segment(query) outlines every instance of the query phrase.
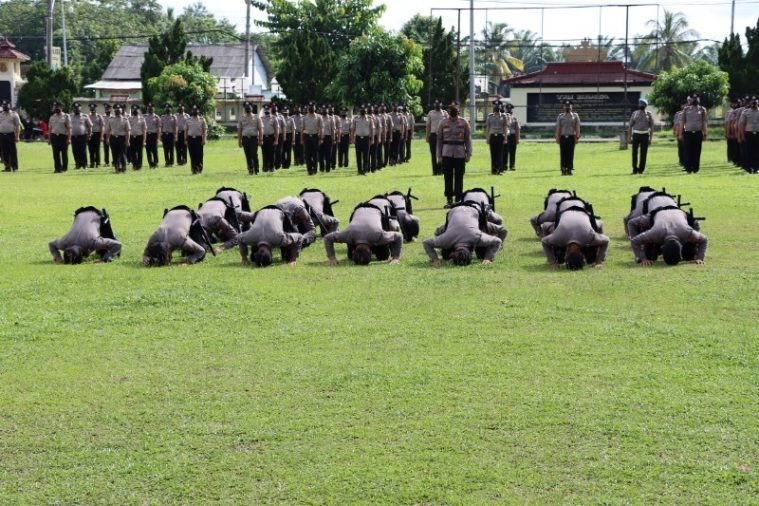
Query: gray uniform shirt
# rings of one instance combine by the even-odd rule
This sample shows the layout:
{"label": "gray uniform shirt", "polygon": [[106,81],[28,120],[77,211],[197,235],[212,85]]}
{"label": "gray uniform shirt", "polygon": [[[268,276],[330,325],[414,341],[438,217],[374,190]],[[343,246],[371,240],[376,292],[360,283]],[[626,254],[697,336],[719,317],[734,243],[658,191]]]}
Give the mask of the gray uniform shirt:
{"label": "gray uniform shirt", "polygon": [[175,116],[176,120],[176,123],[178,132],[183,132],[186,130],[187,122],[190,116],[186,112],[184,113],[179,113]]}
{"label": "gray uniform shirt", "polygon": [[293,118],[289,116],[285,116],[287,117],[284,117],[285,125],[285,133],[288,134],[293,134],[295,131],[295,122]]}
{"label": "gray uniform shirt", "polygon": [[243,137],[256,137],[259,135],[259,131],[263,132],[263,124],[260,117],[252,114],[245,113],[238,121],[238,129]]}
{"label": "gray uniform shirt", "polygon": [[442,120],[437,133],[437,157],[465,158],[472,155],[472,144],[470,127],[468,122],[461,118],[449,118]]}
{"label": "gray uniform shirt", "polygon": [[428,112],[427,119],[427,128],[430,133],[437,133],[440,123],[444,119],[448,117],[448,113],[446,111],[434,109]]}
{"label": "gray uniform shirt", "polygon": [[395,231],[385,232],[382,227],[382,216],[380,211],[369,207],[356,209],[352,220],[344,230],[327,234],[324,238],[325,250],[329,258],[335,257],[334,243],[344,243],[353,245],[364,243],[370,246],[391,245],[391,254],[393,258],[400,258],[403,241],[402,233]]}
{"label": "gray uniform shirt", "polygon": [[647,133],[651,131],[654,125],[653,118],[652,114],[647,111],[642,111],[639,109],[632,113],[631,118],[629,124],[630,129],[634,131]]}
{"label": "gray uniform shirt", "polygon": [[[643,215],[644,207],[647,201],[647,213],[650,213],[657,209],[669,206],[673,206],[677,207],[676,201],[672,198],[666,195],[659,195],[649,198],[651,199],[645,198],[639,200],[639,203],[633,211],[638,213],[630,216],[626,224],[626,229],[629,238],[632,238],[642,230],[638,228],[640,224],[637,218]],[[653,192],[645,192],[650,196]]]}
{"label": "gray uniform shirt", "polygon": [[313,214],[315,214],[318,222],[328,232],[336,231],[340,223],[338,219],[324,213],[324,195],[320,192],[306,192],[300,195],[301,200],[307,204],[312,210]]}
{"label": "gray uniform shirt", "polygon": [[279,123],[277,119],[270,114],[262,116],[261,120],[263,127],[263,135],[267,136],[279,134]]}
{"label": "gray uniform shirt", "polygon": [[549,263],[555,263],[556,259],[553,248],[557,247],[562,248],[566,247],[570,244],[575,243],[582,247],[591,246],[598,246],[597,262],[602,262],[605,260],[609,242],[609,238],[602,234],[597,233],[592,227],[590,217],[584,212],[577,210],[570,210],[562,214],[560,222],[553,232],[542,239],[543,250]]}
{"label": "gray uniform shirt", "polygon": [[94,251],[107,251],[112,258],[120,253],[121,249],[121,242],[114,240],[101,237],[100,226],[101,221],[100,216],[97,212],[91,211],[85,211],[76,215],[74,222],[68,232],[62,237],[49,243],[49,250],[55,260],[60,260],[61,258],[59,251],[75,246],[79,246],[83,251],[85,256]]}
{"label": "gray uniform shirt", "polygon": [[542,232],[541,225],[545,223],[551,223],[555,221],[556,215],[556,205],[562,200],[568,197],[572,197],[572,193],[563,191],[561,192],[555,192],[548,196],[545,210],[532,218],[530,221],[536,233],[540,235]]}
{"label": "gray uniform shirt", "polygon": [[146,133],[147,125],[145,119],[140,113],[136,115],[131,115],[128,120],[130,125],[131,136],[136,137],[142,136]]}
{"label": "gray uniform shirt", "polygon": [[90,113],[88,116],[92,125],[92,133],[101,133],[104,129],[104,120],[102,116],[98,114]]}
{"label": "gray uniform shirt", "polygon": [[303,128],[302,132],[306,135],[323,135],[323,121],[322,116],[311,113],[307,113],[303,118],[302,124]]}
{"label": "gray uniform shirt", "polygon": [[16,133],[20,125],[20,117],[16,112],[12,111],[4,112],[6,111],[0,111],[0,133]]}
{"label": "gray uniform shirt", "polygon": [[303,115],[301,114],[294,114],[292,117],[295,129],[295,133],[298,134],[302,132],[303,128]]}
{"label": "gray uniform shirt", "polygon": [[145,120],[146,128],[146,132],[151,134],[155,133],[156,135],[158,132],[160,127],[161,121],[160,117],[154,113],[150,113],[143,116]]}
{"label": "gray uniform shirt", "polygon": [[490,200],[487,194],[479,191],[471,192],[473,191],[468,191],[463,194],[461,201],[464,202],[468,201],[477,203],[479,205],[483,206],[488,209],[487,216],[489,222],[500,225],[504,222],[501,216],[490,209]]}
{"label": "gray uniform shirt", "polygon": [[341,135],[349,135],[352,127],[352,118],[348,116],[345,116],[340,118],[340,131]]}
{"label": "gray uniform shirt", "polygon": [[291,221],[303,235],[303,240],[304,244],[311,244],[316,238],[315,226],[302,200],[297,197],[289,196],[279,200],[274,204],[282,209]]}
{"label": "gray uniform shirt", "polygon": [[163,133],[171,134],[174,135],[177,124],[177,120],[175,115],[171,114],[165,114],[161,116],[161,129]]}
{"label": "gray uniform shirt", "polygon": [[459,206],[449,210],[447,217],[447,226],[441,226],[436,230],[435,237],[426,239],[423,243],[424,249],[431,260],[439,259],[434,248],[451,249],[460,245],[472,248],[482,247],[486,249],[484,258],[492,261],[495,255],[502,245],[502,241],[498,237],[484,233],[479,228],[479,214],[477,210],[468,206]]}
{"label": "gray uniform shirt", "polygon": [[676,238],[682,244],[689,242],[697,244],[694,260],[704,260],[708,242],[706,236],[694,230],[688,223],[686,213],[678,208],[659,211],[652,222],[650,215],[643,215],[629,222],[629,226],[636,226],[647,230],[633,237],[631,243],[635,256],[641,259],[645,258],[645,244],[660,244],[670,238]]}
{"label": "gray uniform shirt", "polygon": [[83,114],[77,114],[75,113],[71,115],[71,124],[72,136],[81,136],[86,135],[91,131],[92,125],[90,120],[88,116]]}
{"label": "gray uniform shirt", "polygon": [[217,193],[215,196],[231,204],[235,209],[238,219],[242,223],[247,223],[252,220],[254,213],[248,212],[242,210],[242,201],[243,195],[239,191],[233,190],[225,190]]}
{"label": "gray uniform shirt", "polygon": [[144,255],[146,255],[151,245],[158,243],[167,243],[170,247],[172,251],[180,249],[184,252],[188,263],[194,263],[204,257],[205,253],[205,249],[199,244],[190,238],[189,233],[192,222],[190,212],[180,209],[169,211],[164,217],[159,227],[150,237]]}
{"label": "gray uniform shirt", "polygon": [[324,115],[322,120],[323,128],[323,136],[333,136],[335,132],[335,122],[333,116],[329,115]]}
{"label": "gray uniform shirt", "polygon": [[204,203],[197,212],[201,221],[201,225],[210,233],[215,233],[225,238],[236,236],[237,232],[225,218],[225,214],[228,206],[223,202],[218,200],[209,200]]}
{"label": "gray uniform shirt", "polygon": [[66,135],[68,134],[71,127],[71,122],[69,114],[65,113],[59,114],[53,114],[50,118],[48,124],[50,134],[61,135],[61,134]]}
{"label": "gray uniform shirt", "polygon": [[207,124],[205,118],[199,115],[197,116],[192,116],[187,119],[186,128],[186,132],[188,137],[198,137],[205,136],[207,131]]}
{"label": "gray uniform shirt", "polygon": [[508,127],[507,120],[506,116],[500,113],[490,113],[486,120],[486,126],[488,135],[508,135]]}
{"label": "gray uniform shirt", "polygon": [[683,130],[689,132],[702,131],[706,124],[706,116],[707,112],[706,109],[700,106],[688,106],[682,113],[680,120]]}
{"label": "gray uniform shirt", "polygon": [[108,118],[106,125],[106,131],[109,135],[114,136],[129,136],[131,131],[130,123],[126,117],[122,116],[115,116]]}
{"label": "gray uniform shirt", "polygon": [[740,119],[740,125],[745,128],[745,132],[759,132],[759,109],[750,108],[746,108],[742,113]]}
{"label": "gray uniform shirt", "polygon": [[374,135],[374,128],[373,123],[369,117],[365,115],[359,115],[354,117],[352,121],[352,127],[353,135],[357,137],[370,137]]}
{"label": "gray uniform shirt", "polygon": [[395,113],[391,113],[392,127],[394,131],[398,131],[405,132],[407,129],[406,120],[406,116],[402,113],[393,112]]}
{"label": "gray uniform shirt", "polygon": [[576,130],[580,125],[580,121],[579,116],[574,112],[569,113],[562,113],[558,116],[557,121],[557,125],[559,129],[559,135],[564,136],[571,136],[576,135]]}
{"label": "gray uniform shirt", "polygon": [[257,247],[264,244],[272,247],[278,247],[282,248],[291,246],[296,243],[300,246],[303,236],[299,233],[285,233],[283,225],[283,220],[284,214],[282,210],[273,208],[259,210],[255,215],[255,220],[251,226],[247,231],[243,232],[223,245],[225,250],[239,244],[241,257],[248,258],[248,247],[259,248]]}

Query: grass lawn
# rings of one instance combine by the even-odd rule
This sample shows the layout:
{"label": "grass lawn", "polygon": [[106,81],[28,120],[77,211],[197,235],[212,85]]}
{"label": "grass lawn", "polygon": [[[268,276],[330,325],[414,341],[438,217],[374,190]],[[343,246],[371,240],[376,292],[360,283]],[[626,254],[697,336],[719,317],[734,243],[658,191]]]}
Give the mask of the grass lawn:
{"label": "grass lawn", "polygon": [[[556,144],[521,144],[516,172],[490,177],[484,140],[479,142],[465,181],[467,187],[496,185],[502,196],[496,206],[511,233],[492,266],[430,268],[420,243],[404,245],[401,265],[354,266],[345,260],[345,246],[337,246],[341,265],[330,269],[320,240],[302,254],[297,267],[245,268],[234,250],[191,267],[143,268],[138,261],[165,208],[184,203],[194,207],[225,184],[249,192],[255,209],[307,187],[319,187],[341,202],[335,210],[345,226],[353,205],[380,192],[413,187],[424,239],[444,220],[442,178],[432,178],[425,144],[415,141],[413,163],[359,178],[353,169],[308,178],[303,168],[249,177],[236,144],[228,139],[207,145],[205,174],[191,177],[188,167],[116,174],[104,169],[53,174],[49,148],[41,143],[20,145],[21,172],[0,176],[0,504],[390,504],[759,504],[759,266],[757,262],[759,178],[724,164],[724,142],[706,143],[701,174],[687,175],[676,168],[674,143],[660,140],[650,150],[646,175],[630,176],[629,151],[618,151],[616,142],[578,146],[575,177],[560,177]],[[644,183],[684,195],[707,220],[701,227],[710,240],[706,266],[636,266],[621,226],[632,194]],[[569,187],[594,204],[613,242],[604,269],[550,272],[528,222],[551,187]],[[108,209],[124,252],[114,264],[53,265],[46,244],[69,229],[74,208],[90,204]]]}

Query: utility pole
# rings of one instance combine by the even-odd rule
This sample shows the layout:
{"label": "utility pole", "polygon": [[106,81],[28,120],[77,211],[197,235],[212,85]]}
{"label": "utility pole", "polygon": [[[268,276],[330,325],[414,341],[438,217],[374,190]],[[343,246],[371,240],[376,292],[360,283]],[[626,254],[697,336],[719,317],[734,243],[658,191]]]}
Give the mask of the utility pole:
{"label": "utility pole", "polygon": [[250,47],[251,40],[250,33],[250,8],[251,10],[250,0],[245,0],[246,4],[246,32],[245,55],[245,78],[249,77]]}
{"label": "utility pole", "polygon": [[476,131],[476,113],[475,90],[475,84],[474,80],[475,74],[475,55],[474,46],[475,42],[474,23],[474,0],[470,0],[470,37],[469,60],[470,73],[469,94],[470,106],[471,128],[472,132]]}
{"label": "utility pole", "polygon": [[455,80],[455,99],[459,106],[461,102],[460,97],[460,85],[461,63],[461,9],[457,9],[458,13],[457,36],[457,66]]}
{"label": "utility pole", "polygon": [[53,14],[54,4],[55,0],[47,0],[46,34],[46,54],[48,66],[50,68],[52,68],[52,48],[53,26]]}
{"label": "utility pole", "polygon": [[60,0],[61,10],[62,34],[63,66],[65,67],[69,66],[68,65],[67,40],[65,18],[65,8],[64,0]]}
{"label": "utility pole", "polygon": [[735,0],[732,0],[731,5],[731,24],[730,29],[731,37],[734,32],[734,27],[735,7]]}

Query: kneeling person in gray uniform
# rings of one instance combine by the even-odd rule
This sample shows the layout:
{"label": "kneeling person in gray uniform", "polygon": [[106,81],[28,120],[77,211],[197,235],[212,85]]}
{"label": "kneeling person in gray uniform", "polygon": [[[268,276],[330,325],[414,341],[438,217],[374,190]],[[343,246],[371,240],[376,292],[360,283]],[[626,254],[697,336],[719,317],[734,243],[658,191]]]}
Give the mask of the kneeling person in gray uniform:
{"label": "kneeling person in gray uniform", "polygon": [[652,265],[660,252],[667,265],[675,265],[682,261],[692,261],[700,265],[705,263],[705,254],[708,243],[707,237],[696,230],[696,218],[676,206],[664,206],[630,221],[627,228],[631,230],[636,226],[645,231],[631,238],[631,243],[636,260],[646,266]]}
{"label": "kneeling person in gray uniform", "polygon": [[331,201],[328,195],[320,190],[316,189],[305,188],[300,192],[299,197],[304,203],[314,223],[319,225],[321,235],[323,236],[338,229],[339,224],[339,220],[335,218],[332,206],[339,201]]}
{"label": "kneeling person in gray uniform", "polygon": [[[272,263],[272,248],[280,247],[282,262],[295,267],[302,245],[302,235],[296,232],[285,212],[279,206],[268,206],[256,212],[248,230],[237,235],[223,244],[217,251],[221,252],[232,247],[239,245],[242,263],[246,265],[253,262],[260,267],[266,267]],[[248,259],[248,246],[254,249]]]}
{"label": "kneeling person in gray uniform", "polygon": [[455,264],[460,266],[469,265],[472,259],[472,250],[476,250],[483,264],[490,264],[502,246],[502,239],[487,233],[487,217],[479,206],[466,203],[461,203],[453,206],[446,216],[446,223],[437,229],[433,238],[429,238],[423,241],[424,249],[434,266],[441,266],[441,261],[438,257],[435,249],[440,247],[443,260],[452,259]]}
{"label": "kneeling person in gray uniform", "polygon": [[206,232],[212,240],[217,239],[221,241],[226,241],[231,239],[241,232],[240,222],[233,204],[218,197],[214,197],[201,204],[197,212],[201,223]]}
{"label": "kneeling person in gray uniform", "polygon": [[544,201],[544,210],[540,213],[530,219],[530,223],[538,237],[542,237],[545,235],[542,225],[545,223],[553,223],[556,218],[556,214],[557,204],[562,200],[576,195],[577,194],[573,191],[558,189],[550,189]]}
{"label": "kneeling person in gray uniform", "polygon": [[187,206],[182,205],[164,211],[164,217],[159,227],[151,236],[143,253],[143,265],[148,266],[164,266],[170,264],[173,251],[180,250],[185,259],[185,264],[193,264],[201,261],[205,258],[207,250],[215,254],[210,241],[203,227],[197,214]]}
{"label": "kneeling person in gray uniform", "polygon": [[281,199],[274,204],[283,210],[292,224],[302,236],[302,247],[305,248],[312,244],[316,238],[315,226],[311,217],[305,204],[299,197],[289,196]]}
{"label": "kneeling person in gray uniform", "polygon": [[495,204],[494,200],[495,196],[490,194],[482,188],[472,188],[464,192],[461,201],[464,202],[471,202],[480,205],[486,212],[488,221],[497,225],[501,225],[503,221],[502,217],[495,212]]}
{"label": "kneeling person in gray uniform", "polygon": [[592,213],[583,206],[578,205],[562,210],[557,216],[553,232],[543,237],[542,242],[544,253],[551,268],[557,269],[564,261],[570,270],[577,270],[582,269],[585,263],[594,263],[596,267],[601,267],[605,259],[609,243],[609,238],[599,232],[599,228]]}
{"label": "kneeling person in gray uniform", "polygon": [[392,216],[397,220],[401,231],[406,242],[412,242],[416,240],[419,234],[420,228],[420,219],[413,214],[412,200],[418,200],[411,192],[411,187],[405,194],[399,191],[393,191],[385,194],[385,196],[392,206],[391,211]]}
{"label": "kneeling person in gray uniform", "polygon": [[251,213],[250,200],[248,194],[231,187],[220,187],[216,192],[215,197],[219,198],[230,205],[235,209],[239,223],[241,224],[243,230],[247,229],[247,224],[252,219],[253,213]]}
{"label": "kneeling person in gray uniform", "polygon": [[[105,210],[99,210],[91,206],[76,209],[74,216],[74,222],[68,232],[62,237],[49,243],[49,249],[55,263],[80,264],[90,253],[95,252],[100,256],[100,261],[109,262],[119,255],[122,247],[121,243],[115,239],[110,223],[109,217]],[[59,254],[62,249],[63,257]]]}
{"label": "kneeling person in gray uniform", "polygon": [[348,256],[356,265],[369,265],[373,254],[381,261],[390,258],[389,264],[399,264],[403,240],[401,232],[391,230],[389,219],[385,211],[376,206],[369,203],[362,203],[355,208],[350,218],[350,223],[344,230],[327,234],[324,238],[324,242],[329,264],[333,266],[338,264],[334,248],[334,243],[346,243],[348,247]]}

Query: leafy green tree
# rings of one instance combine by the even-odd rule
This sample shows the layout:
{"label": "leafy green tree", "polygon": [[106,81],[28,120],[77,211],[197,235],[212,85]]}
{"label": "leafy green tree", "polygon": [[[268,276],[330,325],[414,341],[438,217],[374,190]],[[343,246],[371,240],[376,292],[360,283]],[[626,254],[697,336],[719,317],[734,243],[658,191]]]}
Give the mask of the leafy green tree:
{"label": "leafy green tree", "polygon": [[235,25],[225,18],[217,19],[200,1],[185,7],[178,19],[182,21],[186,33],[188,42],[205,44],[225,42],[235,42],[240,40],[237,34]]}
{"label": "leafy green tree", "polygon": [[687,66],[669,71],[665,71],[660,74],[654,84],[652,92],[649,96],[649,102],[661,112],[667,114],[671,119],[685,101],[688,95],[696,93],[700,96],[701,104],[707,107],[711,107],[722,104],[729,91],[729,78],[727,73],[716,68],[705,61],[697,61]]}
{"label": "leafy green tree", "polygon": [[378,101],[391,104],[400,103],[407,104],[416,115],[422,114],[422,110],[418,94],[422,87],[421,75],[424,69],[422,61],[422,50],[415,42],[402,35],[394,37],[383,31],[377,32],[355,39],[340,59],[337,66],[338,71],[328,91],[331,97],[347,104],[359,104],[366,101]]}
{"label": "leafy green tree", "polygon": [[70,110],[71,106],[79,88],[78,78],[71,68],[67,67],[54,70],[49,69],[45,61],[37,60],[30,67],[26,74],[27,82],[19,91],[19,104],[30,116],[35,118],[46,119],[50,116],[53,102],[58,101],[62,103],[65,109]]}
{"label": "leafy green tree", "polygon": [[337,70],[337,61],[355,38],[371,33],[377,29],[378,19],[384,10],[384,6],[372,7],[373,0],[304,0],[297,3],[284,0],[252,0],[252,5],[266,12],[267,19],[256,23],[278,35],[273,44],[276,64],[275,69],[278,81],[287,97],[295,102],[304,102],[310,99],[327,99],[325,92]]}
{"label": "leafy green tree", "polygon": [[684,66],[693,61],[697,43],[692,40],[699,37],[698,32],[689,28],[687,19],[682,12],[673,12],[665,9],[663,19],[659,22],[653,19],[648,21],[648,25],[652,27],[652,31],[639,39],[640,41],[634,51],[640,69],[656,72]]}
{"label": "leafy green tree", "polygon": [[729,74],[731,91],[735,96],[743,96],[752,93],[756,90],[756,84],[759,80],[759,19],[756,28],[746,27],[747,49],[745,53],[738,33],[731,34],[721,45],[718,50],[718,61],[720,68]]}
{"label": "leafy green tree", "polygon": [[198,61],[183,61],[168,66],[163,69],[159,76],[150,78],[148,82],[148,89],[155,102],[160,104],[166,102],[176,104],[182,103],[188,108],[197,104],[203,114],[212,119],[215,115],[216,79],[207,72]]}
{"label": "leafy green tree", "polygon": [[431,42],[433,34],[437,28],[440,17],[425,16],[416,14],[402,26],[400,32],[408,38],[415,41],[419,45],[423,47],[429,46]]}
{"label": "leafy green tree", "polygon": [[183,62],[190,64],[197,63],[205,72],[209,72],[214,59],[202,57],[198,58],[194,57],[190,51],[186,51],[188,40],[181,19],[177,19],[170,28],[162,34],[154,36],[149,39],[148,51],[144,54],[144,60],[140,72],[142,84],[144,102],[147,103],[156,101],[152,94],[153,89],[149,84],[151,79],[160,76],[166,67]]}
{"label": "leafy green tree", "polygon": [[447,32],[442,25],[442,19],[439,17],[434,19],[431,35],[428,35],[428,43],[423,52],[424,71],[423,76],[423,86],[421,92],[421,103],[428,107],[432,106],[432,101],[439,99],[445,103],[449,103],[456,99],[456,80],[458,75],[460,93],[462,97],[466,96],[469,84],[467,58],[462,56],[460,60],[461,68],[457,68],[456,33],[452,30]]}

